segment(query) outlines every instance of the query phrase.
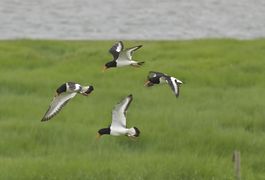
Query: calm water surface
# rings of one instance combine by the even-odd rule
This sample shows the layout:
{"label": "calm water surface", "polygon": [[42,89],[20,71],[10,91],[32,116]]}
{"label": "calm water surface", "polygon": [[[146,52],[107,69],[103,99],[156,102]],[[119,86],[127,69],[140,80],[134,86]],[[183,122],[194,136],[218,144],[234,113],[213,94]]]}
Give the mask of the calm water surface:
{"label": "calm water surface", "polygon": [[0,39],[32,38],[51,39],[171,39],[187,39],[211,37],[224,37],[244,39],[265,37],[265,0],[129,0],[31,0],[0,0]]}

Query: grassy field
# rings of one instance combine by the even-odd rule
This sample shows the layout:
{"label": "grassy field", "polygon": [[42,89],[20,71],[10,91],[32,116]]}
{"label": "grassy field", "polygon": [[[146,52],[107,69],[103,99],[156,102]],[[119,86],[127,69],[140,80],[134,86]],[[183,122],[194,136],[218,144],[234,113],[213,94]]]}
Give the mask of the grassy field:
{"label": "grassy field", "polygon": [[[240,41],[227,39],[221,40],[211,40],[177,41],[125,41],[125,46],[144,44],[142,48],[135,53],[135,59],[142,60],[146,62],[141,68],[131,68],[111,69],[103,73],[102,68],[105,63],[113,58],[107,51],[115,41],[34,41],[28,40],[0,41],[0,158],[0,180],[58,180],[159,180],[163,179],[196,180],[221,180],[234,179],[234,173],[232,159],[232,153],[236,149],[241,152],[242,179],[252,180],[265,179],[265,90],[265,40]],[[122,98],[131,93],[135,96],[127,114],[128,126],[137,126],[141,131],[141,136],[138,141],[134,142],[125,137],[104,136],[97,142],[95,133],[101,128],[106,127],[110,124],[112,107]],[[78,96],[69,103],[57,116],[47,123],[39,122],[46,111],[56,88],[63,83],[68,81],[74,81],[83,85],[92,84],[96,90],[88,97]],[[149,89],[143,86],[147,74],[150,70],[161,71],[174,76],[185,83],[181,88],[180,97],[176,99],[168,86],[155,86]]]}

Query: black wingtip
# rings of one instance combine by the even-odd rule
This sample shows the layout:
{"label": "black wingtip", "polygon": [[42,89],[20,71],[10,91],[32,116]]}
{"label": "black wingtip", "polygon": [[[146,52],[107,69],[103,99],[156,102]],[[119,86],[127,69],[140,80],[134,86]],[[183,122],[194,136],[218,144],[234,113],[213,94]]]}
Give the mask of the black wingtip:
{"label": "black wingtip", "polygon": [[128,95],[129,98],[133,98],[133,95],[131,94]]}

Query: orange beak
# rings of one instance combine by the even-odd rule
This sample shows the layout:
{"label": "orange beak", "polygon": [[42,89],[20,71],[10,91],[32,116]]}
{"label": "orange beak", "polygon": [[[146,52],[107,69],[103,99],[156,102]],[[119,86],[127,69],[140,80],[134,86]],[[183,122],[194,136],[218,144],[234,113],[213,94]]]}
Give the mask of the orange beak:
{"label": "orange beak", "polygon": [[99,140],[101,136],[99,133],[98,134],[97,132],[96,139]]}
{"label": "orange beak", "polygon": [[107,68],[108,67],[104,66],[102,72],[105,72]]}
{"label": "orange beak", "polygon": [[147,80],[144,85],[145,86],[147,86],[150,81],[148,80]]}

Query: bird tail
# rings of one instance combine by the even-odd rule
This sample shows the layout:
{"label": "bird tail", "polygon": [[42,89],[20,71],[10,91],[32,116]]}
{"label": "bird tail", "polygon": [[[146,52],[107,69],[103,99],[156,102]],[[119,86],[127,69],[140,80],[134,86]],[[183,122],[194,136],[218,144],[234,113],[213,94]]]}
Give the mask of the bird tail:
{"label": "bird tail", "polygon": [[142,62],[138,62],[137,65],[139,65],[139,66],[145,63],[144,62],[143,60]]}

